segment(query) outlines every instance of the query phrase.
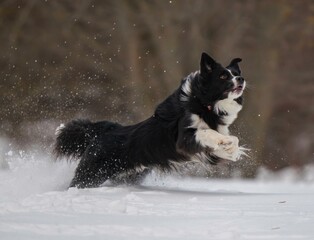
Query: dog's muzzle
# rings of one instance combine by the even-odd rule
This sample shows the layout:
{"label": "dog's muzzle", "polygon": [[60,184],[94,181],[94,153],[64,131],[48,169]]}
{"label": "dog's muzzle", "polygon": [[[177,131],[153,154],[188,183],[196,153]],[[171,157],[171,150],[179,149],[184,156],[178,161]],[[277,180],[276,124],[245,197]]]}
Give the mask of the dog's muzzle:
{"label": "dog's muzzle", "polygon": [[235,86],[232,90],[232,92],[239,94],[240,93],[245,89],[245,84],[246,86],[244,78],[240,76],[236,76],[238,77],[235,77]]}

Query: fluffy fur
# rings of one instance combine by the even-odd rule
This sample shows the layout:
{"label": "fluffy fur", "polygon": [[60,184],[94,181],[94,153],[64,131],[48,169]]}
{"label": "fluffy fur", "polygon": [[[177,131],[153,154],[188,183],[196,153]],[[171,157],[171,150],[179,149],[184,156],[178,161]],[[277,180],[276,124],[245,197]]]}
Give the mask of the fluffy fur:
{"label": "fluffy fur", "polygon": [[70,187],[76,187],[81,188],[98,186],[108,179],[131,182],[137,182],[147,173],[148,169],[156,167],[162,170],[170,170],[174,164],[181,163],[197,159],[203,163],[215,164],[220,158],[234,161],[238,160],[243,152],[238,145],[239,141],[237,137],[229,135],[228,127],[236,118],[238,113],[242,108],[242,95],[245,85],[238,63],[242,60],[238,58],[232,60],[230,64],[225,68],[204,52],[201,58],[200,70],[189,75],[183,80],[177,90],[157,106],[154,115],[144,121],[134,125],[126,126],[106,121],[93,123],[88,120],[75,120],[58,129],[55,150],[58,155],[75,158],[80,160]]}

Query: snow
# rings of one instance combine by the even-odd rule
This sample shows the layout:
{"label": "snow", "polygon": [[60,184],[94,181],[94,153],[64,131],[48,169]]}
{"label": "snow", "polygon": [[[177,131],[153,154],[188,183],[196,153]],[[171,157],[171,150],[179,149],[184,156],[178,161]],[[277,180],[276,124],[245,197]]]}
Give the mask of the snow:
{"label": "snow", "polygon": [[15,239],[129,239],[253,239],[314,239],[314,185],[313,178],[309,178],[305,181],[290,176],[294,174],[290,170],[276,176],[263,170],[258,180],[246,180],[236,179],[224,180],[189,178],[184,178],[177,176],[162,176],[154,173],[149,176],[141,186],[112,186],[106,183],[103,187],[92,189],[85,189],[67,188],[75,169],[75,164],[64,161],[54,162],[49,154],[38,152],[28,153],[12,150],[3,155],[9,167],[0,170],[0,240]]}

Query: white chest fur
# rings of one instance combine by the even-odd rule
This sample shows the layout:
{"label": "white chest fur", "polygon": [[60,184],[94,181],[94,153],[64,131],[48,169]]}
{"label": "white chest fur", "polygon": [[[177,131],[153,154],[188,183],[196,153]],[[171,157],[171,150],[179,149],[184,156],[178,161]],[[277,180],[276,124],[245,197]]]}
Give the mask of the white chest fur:
{"label": "white chest fur", "polygon": [[229,135],[229,128],[228,130],[229,125],[231,125],[237,117],[239,112],[242,108],[242,105],[239,104],[235,101],[233,99],[227,98],[228,99],[224,99],[217,102],[214,107],[214,110],[216,114],[224,113],[223,117],[222,115],[221,117],[223,124],[224,125],[219,125],[217,131],[222,134],[227,135]]}

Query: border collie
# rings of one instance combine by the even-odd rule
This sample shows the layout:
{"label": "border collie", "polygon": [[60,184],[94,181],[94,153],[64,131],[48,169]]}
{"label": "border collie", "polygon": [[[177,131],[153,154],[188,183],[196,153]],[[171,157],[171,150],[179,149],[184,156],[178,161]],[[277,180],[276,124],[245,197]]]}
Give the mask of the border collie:
{"label": "border collie", "polygon": [[224,67],[204,52],[201,57],[200,70],[190,74],[183,79],[178,89],[158,105],[153,115],[144,121],[134,125],[126,126],[107,121],[103,121],[94,123],[88,120],[74,120],[58,128],[55,149],[57,156],[80,159],[73,179],[70,186],[79,188],[96,187],[108,180],[123,178],[128,182],[135,182],[147,173],[148,169],[156,167],[162,170],[172,170],[176,164],[197,160],[207,164],[215,164],[221,159],[236,161],[245,153],[243,148],[239,147],[237,137],[229,135],[228,127],[233,123],[242,107],[242,95],[246,85],[238,64],[242,59],[234,58],[227,67]]}

